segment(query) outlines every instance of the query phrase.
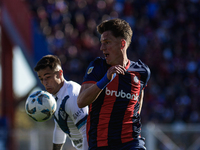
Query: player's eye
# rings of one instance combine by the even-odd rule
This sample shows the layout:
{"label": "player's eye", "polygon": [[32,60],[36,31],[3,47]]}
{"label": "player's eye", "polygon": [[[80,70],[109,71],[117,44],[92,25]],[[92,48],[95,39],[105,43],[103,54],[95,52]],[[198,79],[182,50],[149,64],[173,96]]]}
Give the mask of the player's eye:
{"label": "player's eye", "polygon": [[43,79],[46,80],[47,80],[51,78],[51,76],[47,76]]}
{"label": "player's eye", "polygon": [[108,40],[104,40],[106,41],[102,41],[106,44],[110,43],[110,41]]}

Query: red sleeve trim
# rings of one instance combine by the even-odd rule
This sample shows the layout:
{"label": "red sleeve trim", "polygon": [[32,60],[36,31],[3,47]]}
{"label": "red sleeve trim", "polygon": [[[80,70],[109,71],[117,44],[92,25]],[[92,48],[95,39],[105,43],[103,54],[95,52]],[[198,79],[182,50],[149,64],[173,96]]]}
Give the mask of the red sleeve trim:
{"label": "red sleeve trim", "polygon": [[91,83],[96,84],[96,82],[94,81],[86,81],[82,83],[82,85],[85,84]]}

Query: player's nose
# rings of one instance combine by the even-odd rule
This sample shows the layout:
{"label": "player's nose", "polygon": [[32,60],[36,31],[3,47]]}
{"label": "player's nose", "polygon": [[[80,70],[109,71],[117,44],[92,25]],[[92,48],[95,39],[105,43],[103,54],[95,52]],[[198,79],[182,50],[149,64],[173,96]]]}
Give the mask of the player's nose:
{"label": "player's nose", "polygon": [[48,82],[45,80],[44,79],[43,84],[45,87],[45,89],[48,85]]}
{"label": "player's nose", "polygon": [[101,44],[100,49],[101,51],[105,50],[105,48],[104,44]]}

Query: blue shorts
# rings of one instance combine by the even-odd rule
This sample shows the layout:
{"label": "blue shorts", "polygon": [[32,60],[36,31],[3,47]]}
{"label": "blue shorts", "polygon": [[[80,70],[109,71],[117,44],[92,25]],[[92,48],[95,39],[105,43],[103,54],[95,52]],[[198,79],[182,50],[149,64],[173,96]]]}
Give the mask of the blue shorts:
{"label": "blue shorts", "polygon": [[110,146],[101,147],[95,148],[89,148],[89,150],[146,150],[145,143],[145,139],[143,138],[137,138],[132,141],[126,143],[118,144],[117,143]]}

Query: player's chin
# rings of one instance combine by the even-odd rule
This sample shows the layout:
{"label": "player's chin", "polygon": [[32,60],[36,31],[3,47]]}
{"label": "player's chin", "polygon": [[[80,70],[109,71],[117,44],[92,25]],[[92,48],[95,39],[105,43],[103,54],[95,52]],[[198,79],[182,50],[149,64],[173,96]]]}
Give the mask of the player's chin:
{"label": "player's chin", "polygon": [[107,59],[106,58],[106,63],[110,65],[110,61]]}
{"label": "player's chin", "polygon": [[107,59],[106,58],[106,63],[109,65],[113,66],[113,63]]}
{"label": "player's chin", "polygon": [[46,88],[46,91],[52,94],[53,94],[53,89],[51,88]]}

